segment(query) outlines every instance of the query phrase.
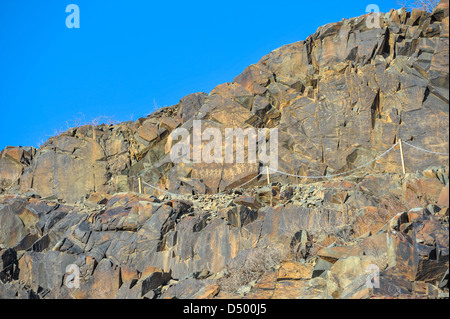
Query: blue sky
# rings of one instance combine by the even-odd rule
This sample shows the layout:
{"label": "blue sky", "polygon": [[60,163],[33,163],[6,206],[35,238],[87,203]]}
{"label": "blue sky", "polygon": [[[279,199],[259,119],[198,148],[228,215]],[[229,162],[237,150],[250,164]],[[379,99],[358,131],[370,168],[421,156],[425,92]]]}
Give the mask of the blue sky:
{"label": "blue sky", "polygon": [[[121,1],[91,0],[39,0],[0,0],[0,150],[7,146],[37,146],[59,131],[78,123],[88,122],[97,117],[106,116],[119,121],[135,120],[152,112],[155,108],[176,104],[185,95],[196,92],[209,92],[217,85],[231,81],[247,67],[280,46],[305,39],[322,25],[365,14],[366,6],[375,2],[383,13],[398,7],[395,0],[345,1],[283,1],[166,1],[138,0]],[[80,29],[66,28],[66,6],[73,3],[80,7]]]}

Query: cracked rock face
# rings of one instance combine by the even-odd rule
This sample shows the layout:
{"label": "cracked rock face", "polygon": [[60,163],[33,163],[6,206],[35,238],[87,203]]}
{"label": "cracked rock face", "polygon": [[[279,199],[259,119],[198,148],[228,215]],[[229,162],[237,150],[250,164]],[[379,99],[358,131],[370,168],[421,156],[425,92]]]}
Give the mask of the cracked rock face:
{"label": "cracked rock face", "polygon": [[[387,297],[428,298],[448,297],[448,156],[426,153],[404,146],[407,174],[403,176],[399,153],[396,149],[361,170],[339,178],[314,181],[273,174],[269,183],[264,175],[243,188],[230,190],[259,175],[258,165],[187,163],[173,164],[168,155],[174,143],[169,134],[179,127],[193,133],[195,120],[202,120],[202,130],[209,128],[279,128],[279,171],[302,176],[339,174],[367,163],[401,139],[421,148],[442,153],[448,152],[449,72],[449,30],[448,1],[442,1],[432,14],[421,11],[392,10],[380,17],[380,28],[368,28],[365,16],[326,25],[305,40],[281,47],[247,68],[231,82],[217,86],[210,94],[197,93],[186,96],[176,105],[163,108],[135,122],[74,128],[49,140],[40,148],[9,147],[0,152],[0,298],[383,298]],[[76,265],[80,275],[80,288],[69,288],[65,283],[68,265]],[[381,288],[367,288],[366,268],[377,266]],[[148,184],[167,190],[180,196],[163,196]],[[144,182],[142,195],[138,193],[138,177]]]}
{"label": "cracked rock face", "polygon": [[[26,197],[2,196],[0,214],[0,253],[2,269],[0,273],[0,297],[55,298],[329,298],[378,298],[402,296],[435,298],[449,293],[445,278],[448,268],[448,202],[439,195],[448,190],[448,181],[441,176],[448,176],[448,168],[437,168],[401,178],[398,174],[367,175],[305,185],[271,185],[274,206],[264,197],[255,194],[266,194],[267,186],[242,190],[222,195],[191,195],[184,198],[156,198],[150,195],[122,193],[104,198],[94,196],[90,199],[95,205],[82,204],[68,205],[52,201]],[[366,268],[375,264],[387,287],[376,290],[365,289]],[[66,268],[74,264],[80,273],[80,286],[74,289],[64,284],[68,275]],[[398,192],[396,196],[375,185],[383,184],[386,179],[403,181],[392,188]],[[411,182],[437,184],[413,194],[406,186]],[[292,196],[284,197],[287,189]]]}
{"label": "cracked rock face", "polygon": [[[145,182],[178,194],[213,193],[233,188],[249,180],[258,174],[258,166],[232,173],[226,164],[173,164],[168,153],[175,142],[168,137],[174,129],[181,127],[192,133],[193,120],[202,120],[202,130],[212,127],[220,128],[275,128],[279,128],[279,170],[296,175],[324,175],[343,172],[367,163],[400,139],[410,142],[417,146],[439,152],[448,152],[448,93],[449,19],[444,4],[431,14],[421,11],[392,10],[380,16],[380,28],[368,28],[365,16],[326,25],[305,40],[281,47],[247,68],[230,83],[217,86],[210,94],[198,93],[185,96],[179,104],[161,109],[146,118],[111,126],[85,126],[71,130],[51,139],[38,150],[9,148],[3,151],[0,160],[0,175],[3,189],[19,186],[21,193],[34,192],[42,197],[55,196],[73,204],[92,192],[111,193],[122,191],[137,191],[137,176],[141,176]],[[409,172],[442,164],[446,157],[435,154],[419,154],[415,149],[406,148],[406,168]],[[398,154],[392,152],[367,168],[377,172],[396,172],[401,169]],[[293,181],[284,176],[273,176],[276,181]],[[145,187],[149,194],[153,189]]]}

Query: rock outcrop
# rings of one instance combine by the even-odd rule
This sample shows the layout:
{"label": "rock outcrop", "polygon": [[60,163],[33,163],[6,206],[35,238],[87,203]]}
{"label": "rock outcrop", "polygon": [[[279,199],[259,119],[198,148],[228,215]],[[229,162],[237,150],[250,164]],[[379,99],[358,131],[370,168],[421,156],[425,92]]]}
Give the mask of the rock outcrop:
{"label": "rock outcrop", "polygon": [[[362,178],[340,179],[300,186],[275,184],[219,195],[192,195],[173,199],[133,193],[122,193],[111,196],[92,195],[84,204],[68,205],[57,201],[2,195],[0,214],[0,252],[2,263],[0,296],[7,298],[12,291],[14,296],[41,298],[190,298],[202,290],[198,297],[237,298],[325,298],[443,297],[448,289],[448,199],[442,199],[448,190],[448,168],[441,168],[408,175],[405,180],[397,174],[366,175]],[[65,283],[69,275],[66,268],[75,264],[80,274],[80,287],[69,289]],[[367,287],[368,269],[375,266],[381,282],[379,287]],[[408,187],[411,182],[436,186],[413,192]],[[391,181],[391,191],[378,187],[387,181]],[[288,198],[282,195],[287,191],[292,195]]]}
{"label": "rock outcrop", "polygon": [[[449,210],[448,147],[449,127],[449,26],[448,1],[442,1],[433,12],[394,10],[380,16],[380,27],[368,28],[367,15],[323,26],[306,40],[281,47],[247,68],[230,83],[220,85],[211,92],[187,95],[177,105],[163,108],[138,121],[109,125],[77,127],[50,139],[40,149],[8,147],[0,153],[0,298],[400,298],[448,298]],[[324,176],[353,171],[338,178],[313,180],[272,173],[269,184],[265,175],[259,176],[259,165],[188,163],[175,164],[170,160],[169,150],[176,143],[169,134],[179,127],[192,133],[195,120],[202,120],[202,128],[279,128],[279,171],[304,176]],[[400,139],[431,153],[404,146],[407,174],[403,175],[399,152],[394,150],[360,170],[353,169],[370,162]],[[74,270],[79,276],[79,285],[69,285]],[[142,194],[138,193],[139,179],[144,181]]]}
{"label": "rock outcrop", "polygon": [[[417,146],[443,153],[448,152],[448,78],[449,34],[448,13],[444,2],[431,14],[421,11],[392,10],[380,16],[380,28],[369,28],[366,16],[329,24],[320,28],[306,40],[281,47],[247,68],[230,83],[219,85],[209,94],[202,93],[192,94],[182,99],[178,105],[164,108],[138,121],[109,126],[85,126],[73,129],[59,136],[52,138],[38,150],[9,148],[3,151],[0,162],[1,188],[6,189],[19,183],[21,193],[34,192],[42,197],[54,196],[72,203],[79,201],[92,192],[111,193],[136,189],[136,181],[139,175],[147,182],[176,193],[214,193],[235,187],[258,174],[258,166],[245,168],[240,174],[231,174],[224,164],[173,164],[167,154],[173,142],[168,136],[175,128],[182,127],[192,132],[193,119],[202,120],[203,127],[231,128],[262,127],[279,129],[279,167],[281,171],[299,175],[328,175],[349,170],[369,161],[401,139],[412,142]],[[406,167],[410,172],[442,164],[446,157],[435,154],[421,154],[408,149]],[[398,172],[401,168],[397,154],[389,154],[367,168],[375,172]],[[274,180],[287,182],[286,176],[278,176]],[[151,193],[153,189],[147,187],[146,192]]]}

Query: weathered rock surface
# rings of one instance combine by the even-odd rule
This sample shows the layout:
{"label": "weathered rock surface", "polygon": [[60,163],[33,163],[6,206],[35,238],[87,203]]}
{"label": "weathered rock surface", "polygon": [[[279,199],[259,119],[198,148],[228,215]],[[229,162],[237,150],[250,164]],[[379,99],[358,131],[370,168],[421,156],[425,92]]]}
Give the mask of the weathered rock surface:
{"label": "weathered rock surface", "polygon": [[[263,202],[252,208],[256,201],[249,200],[260,188],[239,191],[226,195],[191,195],[181,199],[158,199],[152,196],[133,193],[122,193],[103,199],[93,207],[88,204],[64,205],[54,201],[2,195],[1,224],[9,228],[1,227],[0,258],[1,297],[9,298],[12,294],[38,298],[327,298],[371,298],[403,296],[435,298],[448,292],[448,225],[448,207],[437,205],[437,200],[428,201],[425,207],[408,208],[407,190],[401,187],[397,190],[400,195],[394,198],[382,190],[364,188],[375,180],[396,179],[396,174],[368,175],[355,183],[349,178],[306,185],[276,186],[293,192],[291,199],[281,199],[275,208]],[[67,288],[68,265],[74,265],[80,270],[80,288]],[[375,265],[382,288],[367,287],[367,277]],[[436,187],[423,190],[427,198],[437,198],[449,185],[441,182],[441,190]],[[426,171],[405,179],[404,186],[412,180],[428,179]],[[344,202],[337,206],[335,200],[346,193]],[[434,172],[449,174],[445,167]],[[360,231],[361,223],[366,225],[366,231]],[[376,208],[369,214],[368,206]],[[212,209],[213,204],[224,205]]]}
{"label": "weathered rock surface", "polygon": [[[137,176],[141,176],[145,181],[179,194],[212,193],[229,189],[244,183],[258,174],[258,166],[237,170],[222,164],[173,164],[168,157],[168,152],[175,141],[169,139],[170,132],[179,127],[185,128],[192,133],[193,120],[203,120],[203,131],[209,127],[226,128],[256,128],[263,127],[279,129],[279,169],[288,173],[302,175],[324,175],[343,172],[368,162],[401,138],[420,147],[443,153],[448,152],[448,88],[449,26],[447,2],[443,1],[433,14],[420,11],[393,10],[380,16],[380,28],[368,28],[365,16],[326,25],[305,40],[281,47],[247,68],[230,83],[217,86],[210,94],[198,93],[186,96],[177,105],[163,108],[138,121],[106,126],[85,126],[73,129],[48,141],[37,151],[31,148],[6,148],[0,155],[0,189],[20,188],[21,193],[33,192],[42,197],[54,196],[71,203],[81,200],[91,192],[107,193],[137,191]],[[440,165],[447,159],[443,155],[422,153],[405,145],[407,171],[414,171]],[[401,172],[401,166],[396,153],[392,152],[365,169],[375,172]],[[293,181],[285,176],[273,176],[274,181]],[[144,186],[146,192],[152,193],[156,190]]]}
{"label": "weathered rock surface", "polygon": [[[338,174],[367,163],[401,139],[422,148],[442,153],[448,152],[449,85],[449,31],[448,1],[442,1],[432,14],[421,11],[392,10],[381,16],[380,28],[368,28],[364,16],[326,25],[305,40],[279,48],[247,68],[231,82],[216,87],[210,94],[198,93],[186,96],[177,105],[163,108],[135,122],[75,128],[48,140],[40,149],[8,147],[0,153],[0,298],[129,298],[435,298],[448,297],[449,183],[448,156],[422,152],[404,145],[407,175],[403,175],[399,152],[394,150],[363,169],[335,179],[302,180],[272,173],[269,186],[264,176],[240,189],[233,189],[259,175],[259,164],[172,163],[168,153],[174,143],[169,136],[178,127],[193,133],[193,120],[202,120],[203,128],[279,128],[279,170],[301,176]],[[70,269],[78,274],[79,286],[72,286]],[[166,195],[148,186],[153,185],[179,195]],[[142,194],[138,194],[138,178],[144,181]]]}
{"label": "weathered rock surface", "polygon": [[26,169],[30,164],[36,152],[34,148],[30,147],[26,148],[18,147],[8,147],[0,152],[0,192],[17,185],[20,181],[22,175]]}

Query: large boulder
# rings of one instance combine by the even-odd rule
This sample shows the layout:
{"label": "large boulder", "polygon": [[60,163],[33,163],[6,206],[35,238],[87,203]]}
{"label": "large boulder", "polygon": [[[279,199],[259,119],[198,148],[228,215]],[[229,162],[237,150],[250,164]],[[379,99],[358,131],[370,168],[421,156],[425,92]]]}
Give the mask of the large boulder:
{"label": "large boulder", "polygon": [[36,152],[36,150],[32,147],[8,147],[0,152],[0,194],[4,190],[10,188],[19,184],[22,175],[24,171],[30,164]]}

